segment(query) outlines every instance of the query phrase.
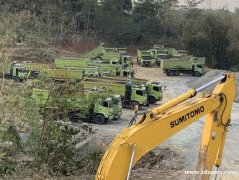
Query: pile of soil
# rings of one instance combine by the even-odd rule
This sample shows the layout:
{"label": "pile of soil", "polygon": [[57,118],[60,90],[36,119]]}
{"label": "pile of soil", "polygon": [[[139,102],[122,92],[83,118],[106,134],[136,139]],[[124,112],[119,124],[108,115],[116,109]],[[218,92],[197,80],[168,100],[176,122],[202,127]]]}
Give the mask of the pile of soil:
{"label": "pile of soil", "polygon": [[[197,80],[190,81],[186,84],[191,88],[195,88],[194,89],[199,87],[219,77],[225,72],[227,71],[223,70],[225,71],[221,70],[209,70],[209,72],[208,72],[203,76],[197,79]],[[237,89],[237,94],[235,100],[235,102],[239,103],[239,73],[237,72],[238,73],[234,73],[235,77],[236,77]],[[213,90],[216,85],[217,84],[213,85],[205,89],[204,91],[209,91],[209,92]]]}
{"label": "pile of soil", "polygon": [[179,170],[183,169],[183,158],[180,156],[174,151],[169,148],[163,148],[165,149],[160,149],[159,152],[151,151],[149,152],[139,160],[136,164],[133,169],[135,170],[142,169],[146,169],[150,170],[155,169],[166,170]]}

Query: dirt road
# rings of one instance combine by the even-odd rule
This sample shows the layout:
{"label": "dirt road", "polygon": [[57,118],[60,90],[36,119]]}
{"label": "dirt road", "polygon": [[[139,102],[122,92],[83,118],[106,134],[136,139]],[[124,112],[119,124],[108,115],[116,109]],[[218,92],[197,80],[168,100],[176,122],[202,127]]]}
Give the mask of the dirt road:
{"label": "dirt road", "polygon": [[[191,170],[195,170],[200,144],[202,129],[204,125],[204,117],[198,121],[171,138],[159,146],[153,151],[156,155],[152,155],[157,158],[157,153],[164,154],[166,157],[169,152],[176,155],[172,158],[169,157],[164,160],[159,162],[157,166],[138,168],[133,171],[132,179],[151,179],[155,180],[163,178],[164,179],[192,179],[195,175],[186,175],[184,171]],[[238,136],[239,128],[239,104],[235,103],[234,102],[232,112],[232,126],[229,127],[228,135],[226,141],[222,160],[222,164],[219,170],[224,171],[237,171],[237,175],[218,175],[217,179],[239,179],[239,134]],[[158,81],[167,86],[167,90],[165,91],[163,101],[157,103],[156,106],[157,106],[187,91],[188,89],[187,82],[198,79],[189,75],[185,75],[178,77],[168,77],[164,75],[161,69],[157,67],[150,68],[144,67],[140,67],[136,65],[135,67],[137,71],[136,76],[138,78],[145,78],[151,81]],[[121,118],[119,121],[114,121],[109,124],[104,126],[98,125],[92,125],[97,129],[98,139],[105,144],[109,144],[120,131],[127,126],[130,120],[133,116],[134,112],[125,108]],[[170,151],[167,150],[169,147]]]}

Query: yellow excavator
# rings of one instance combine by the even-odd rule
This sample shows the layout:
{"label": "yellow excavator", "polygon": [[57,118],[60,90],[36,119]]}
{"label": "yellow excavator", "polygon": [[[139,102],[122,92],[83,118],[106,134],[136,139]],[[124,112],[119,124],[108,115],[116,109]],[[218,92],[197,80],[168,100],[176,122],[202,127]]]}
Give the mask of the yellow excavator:
{"label": "yellow excavator", "polygon": [[[129,180],[132,167],[141,157],[161,143],[188,126],[206,114],[205,124],[202,136],[197,169],[199,171],[211,171],[214,167],[218,168],[221,163],[221,159],[228,127],[231,120],[231,110],[236,92],[236,86],[234,74],[228,73],[196,89],[192,89],[176,98],[160,106],[143,113],[137,113],[134,118],[130,121],[129,126],[122,131],[113,141],[102,159],[95,180]],[[217,83],[212,93],[204,93],[194,98],[197,94],[206,88]],[[201,174],[196,178],[205,180],[209,179],[210,174]],[[142,115],[139,121],[136,121],[136,116],[141,114]]]}

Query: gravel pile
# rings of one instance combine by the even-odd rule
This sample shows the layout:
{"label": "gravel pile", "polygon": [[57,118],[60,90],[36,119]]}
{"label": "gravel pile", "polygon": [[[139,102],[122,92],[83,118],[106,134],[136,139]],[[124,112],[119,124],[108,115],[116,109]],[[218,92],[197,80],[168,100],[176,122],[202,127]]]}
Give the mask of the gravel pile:
{"label": "gravel pile", "polygon": [[154,169],[162,169],[179,170],[183,169],[183,158],[179,156],[176,152],[171,149],[167,148],[163,148],[162,150],[161,148],[159,153],[152,151],[149,152],[139,160],[136,164],[133,169],[135,170],[142,169],[149,169],[147,170]]}

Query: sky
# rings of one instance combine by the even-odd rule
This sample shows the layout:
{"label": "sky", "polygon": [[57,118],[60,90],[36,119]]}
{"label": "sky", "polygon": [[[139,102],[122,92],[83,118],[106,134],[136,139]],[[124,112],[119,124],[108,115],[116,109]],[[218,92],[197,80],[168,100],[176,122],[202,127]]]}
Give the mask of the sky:
{"label": "sky", "polygon": [[[239,0],[211,0],[211,5],[212,9],[219,9],[224,7],[225,9],[225,7],[229,9],[227,10],[233,11],[234,11],[234,10],[237,6],[239,9]],[[208,8],[208,1],[210,0],[204,0],[204,2],[198,7],[204,8]],[[179,0],[180,5],[181,4],[185,4],[185,1],[187,0]]]}

